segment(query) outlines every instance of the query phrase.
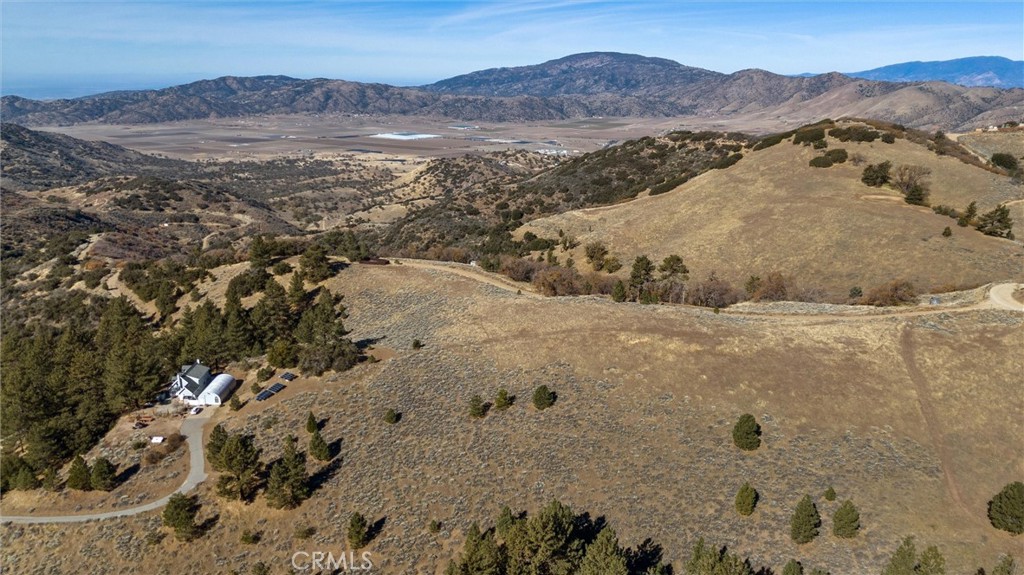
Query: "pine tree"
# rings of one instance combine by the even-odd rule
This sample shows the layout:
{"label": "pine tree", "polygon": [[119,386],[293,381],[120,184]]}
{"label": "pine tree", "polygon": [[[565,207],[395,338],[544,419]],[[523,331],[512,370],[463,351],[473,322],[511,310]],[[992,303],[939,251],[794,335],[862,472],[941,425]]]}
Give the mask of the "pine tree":
{"label": "pine tree", "polygon": [[285,441],[283,457],[273,465],[267,484],[266,494],[268,506],[275,508],[295,508],[310,495],[309,479],[306,469],[305,455],[297,451],[295,437],[289,436]]}
{"label": "pine tree", "polygon": [[707,545],[702,537],[695,545],[692,551],[690,560],[687,564],[685,572],[689,575],[753,575],[753,571],[748,562],[733,554],[727,552],[723,549],[719,550]]}
{"label": "pine tree", "polygon": [[516,522],[517,518],[508,506],[504,506],[502,509],[496,522],[496,531],[499,536],[506,537],[513,526]]}
{"label": "pine tree", "polygon": [[116,485],[116,467],[106,458],[100,457],[92,465],[90,481],[93,489],[104,491],[111,491]]}
{"label": "pine tree", "polygon": [[222,496],[235,499],[251,500],[259,483],[259,476],[261,465],[259,457],[261,452],[254,444],[253,436],[245,434],[230,434],[226,439],[218,455],[219,461],[227,475],[224,482],[219,485],[222,489],[218,490]]}
{"label": "pine tree", "polygon": [[319,429],[315,429],[310,437],[309,448],[310,454],[316,459],[320,461],[329,461],[331,458],[330,448],[328,444],[321,435]]}
{"label": "pine tree", "polygon": [[912,537],[907,537],[901,544],[891,557],[888,563],[882,572],[882,575],[915,575],[916,571],[917,561],[916,549]]}
{"label": "pine tree", "polygon": [[225,468],[220,456],[221,451],[229,436],[222,424],[217,424],[211,431],[210,436],[207,442],[206,447],[207,458],[210,463],[212,468],[217,471],[224,471]]}
{"label": "pine tree", "polygon": [[318,422],[312,411],[310,411],[307,418],[305,428],[308,433],[312,433],[316,432],[319,428]]}
{"label": "pine tree", "polygon": [[272,244],[266,241],[262,235],[257,235],[250,244],[248,253],[251,268],[256,269],[263,269],[270,265],[273,249]]}
{"label": "pine tree", "polygon": [[42,483],[43,488],[48,491],[55,492],[60,490],[59,477],[56,471],[53,467],[48,467],[44,472]]}
{"label": "pine tree", "polygon": [[229,401],[229,407],[231,411],[238,411],[242,408],[242,404],[237,395],[233,394]]}
{"label": "pine tree", "polygon": [[790,559],[784,567],[782,571],[782,575],[803,575],[804,570],[801,563],[794,559]]}
{"label": "pine tree", "polygon": [[483,418],[487,412],[487,406],[485,405],[481,396],[477,394],[470,397],[468,411],[470,416],[474,418]]}
{"label": "pine tree", "polygon": [[35,473],[28,465],[23,465],[18,471],[13,480],[13,488],[19,490],[27,491],[39,488],[41,484]]}
{"label": "pine tree", "polygon": [[846,500],[836,511],[833,516],[833,533],[836,537],[845,538],[851,538],[856,537],[860,528],[859,516],[859,512],[850,500]]}
{"label": "pine tree", "polygon": [[306,250],[300,258],[299,263],[302,276],[312,283],[318,283],[331,277],[331,272],[330,263],[327,258],[324,249],[320,246],[315,244]]}
{"label": "pine tree", "polygon": [[820,516],[815,505],[809,495],[805,495],[798,504],[791,519],[791,537],[793,541],[799,544],[805,544],[817,537],[819,528],[821,524]]}
{"label": "pine tree", "polygon": [[507,389],[503,388],[500,388],[497,393],[494,403],[494,408],[499,411],[507,410],[512,404],[512,399],[509,395]]}
{"label": "pine tree", "polygon": [[292,314],[300,314],[305,310],[307,302],[308,296],[304,286],[304,280],[301,272],[296,272],[292,275],[287,293],[287,298]]}
{"label": "pine tree", "polygon": [[936,546],[929,546],[921,555],[916,568],[916,575],[945,575],[946,571],[945,566],[945,560]]}
{"label": "pine tree", "polygon": [[540,385],[535,390],[533,396],[533,405],[539,410],[544,410],[550,407],[554,404],[556,397],[554,393],[545,385]]}
{"label": "pine tree", "polygon": [[619,279],[614,285],[611,296],[614,302],[622,302],[626,301],[627,297],[627,291],[624,283]]}
{"label": "pine tree", "polygon": [[1014,238],[1012,231],[1013,221],[1010,215],[1010,210],[1003,204],[1001,204],[993,210],[984,214],[978,218],[976,228],[983,233],[991,236],[1002,237],[1013,240]]}
{"label": "pine tree", "polygon": [[1006,485],[988,504],[988,516],[992,525],[997,528],[1016,535],[1024,533],[1024,483],[1018,481]]}
{"label": "pine tree", "polygon": [[645,285],[653,280],[653,273],[655,269],[653,262],[645,255],[641,255],[636,258],[633,264],[629,280],[629,291],[632,299],[637,298]]}
{"label": "pine tree", "polygon": [[199,533],[199,529],[194,520],[198,514],[199,506],[195,497],[189,497],[179,493],[175,493],[170,498],[162,514],[163,525],[173,528],[177,539],[185,541],[189,541],[195,538]]}
{"label": "pine tree", "polygon": [[756,421],[753,415],[749,414],[744,414],[739,419],[735,425],[733,431],[733,437],[735,445],[741,449],[750,451],[758,449],[761,442],[760,438],[761,432],[760,426]]}
{"label": "pine tree", "polygon": [[587,546],[583,561],[577,573],[581,575],[629,575],[624,550],[619,546],[615,531],[610,527],[606,526],[597,536],[593,543]]}
{"label": "pine tree", "polygon": [[735,498],[735,506],[739,515],[748,516],[752,514],[756,506],[758,499],[758,492],[750,486],[749,482],[745,482],[738,491]]}
{"label": "pine tree", "polygon": [[76,455],[72,462],[66,483],[68,488],[73,489],[87,491],[92,490],[91,481],[91,470],[81,455]]}
{"label": "pine tree", "polygon": [[360,512],[356,512],[351,515],[347,533],[347,537],[350,547],[355,550],[362,549],[369,541],[369,524],[366,518]]}
{"label": "pine tree", "polygon": [[467,531],[466,542],[455,569],[461,574],[498,575],[502,572],[502,560],[500,550],[491,533],[481,533],[475,521]]}

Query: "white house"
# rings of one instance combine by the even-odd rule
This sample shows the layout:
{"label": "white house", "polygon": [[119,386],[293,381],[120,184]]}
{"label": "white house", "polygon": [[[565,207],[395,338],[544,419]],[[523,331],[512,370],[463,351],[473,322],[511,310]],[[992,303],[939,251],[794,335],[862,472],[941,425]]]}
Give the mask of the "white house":
{"label": "white house", "polygon": [[226,400],[234,386],[235,380],[230,374],[221,374],[212,378],[209,368],[203,365],[197,360],[194,364],[182,366],[181,372],[176,375],[170,389],[171,396],[191,406],[204,405],[220,405]]}

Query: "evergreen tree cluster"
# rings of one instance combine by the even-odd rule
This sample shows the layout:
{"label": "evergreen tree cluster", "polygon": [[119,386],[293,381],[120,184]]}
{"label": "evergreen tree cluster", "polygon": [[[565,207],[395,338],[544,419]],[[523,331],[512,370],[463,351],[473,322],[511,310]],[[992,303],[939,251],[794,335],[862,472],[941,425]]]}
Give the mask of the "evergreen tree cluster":
{"label": "evergreen tree cluster", "polygon": [[474,522],[468,530],[462,553],[447,566],[446,575],[557,573],[568,575],[662,575],[671,573],[671,567],[662,561],[662,548],[648,540],[635,549],[625,548],[620,544],[614,529],[601,519],[595,520],[585,513],[578,515],[568,506],[554,499],[534,515],[514,514],[507,506],[503,509],[494,528],[483,530]]}

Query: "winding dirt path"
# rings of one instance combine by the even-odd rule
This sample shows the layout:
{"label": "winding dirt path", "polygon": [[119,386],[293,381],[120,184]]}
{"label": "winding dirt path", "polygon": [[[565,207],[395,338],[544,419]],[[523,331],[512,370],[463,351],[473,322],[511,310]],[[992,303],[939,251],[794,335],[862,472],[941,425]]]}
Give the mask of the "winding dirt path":
{"label": "winding dirt path", "polygon": [[917,366],[914,356],[915,347],[910,327],[906,325],[902,330],[900,341],[901,355],[908,375],[913,383],[921,414],[932,443],[935,447],[941,466],[946,489],[954,503],[969,517],[975,519],[974,514],[964,500],[960,486],[953,472],[953,465],[941,428],[941,421],[932,404],[927,379]]}
{"label": "winding dirt path", "polygon": [[536,292],[532,285],[521,282],[517,282],[501,275],[483,270],[476,266],[451,262],[440,262],[429,260],[408,259],[400,258],[391,258],[391,262],[396,265],[424,269],[436,270],[449,273],[488,284],[501,289],[518,293],[529,297],[540,298],[545,296]]}

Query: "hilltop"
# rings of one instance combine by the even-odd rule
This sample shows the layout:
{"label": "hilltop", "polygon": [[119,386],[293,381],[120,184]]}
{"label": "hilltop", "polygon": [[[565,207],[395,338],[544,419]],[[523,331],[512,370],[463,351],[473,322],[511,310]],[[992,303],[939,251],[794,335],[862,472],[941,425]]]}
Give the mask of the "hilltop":
{"label": "hilltop", "polygon": [[[827,150],[792,144],[793,135],[772,146],[745,148],[740,161],[728,169],[708,171],[660,195],[648,195],[620,205],[576,210],[528,222],[517,234],[531,233],[546,238],[562,232],[580,244],[570,255],[583,263],[585,244],[600,241],[624,263],[644,253],[657,262],[671,254],[681,255],[695,277],[703,278],[713,271],[739,287],[751,276],[779,272],[795,279],[799,285],[825,289],[833,297],[843,297],[853,286],[865,289],[898,278],[909,279],[922,290],[955,286],[972,286],[1003,279],[1021,278],[1022,243],[985,236],[925,207],[908,205],[895,190],[865,186],[860,176],[867,165],[884,162],[920,166],[930,170],[931,204],[963,209],[974,200],[981,213],[1011,201],[1015,221],[1021,221],[1021,189],[1007,176],[933,151],[902,136],[892,142],[843,142],[826,135]],[[834,149],[844,149],[853,160],[826,168],[809,167],[810,159]],[[952,237],[941,236],[946,226],[951,226]]]}
{"label": "hilltop", "polygon": [[919,61],[900,63],[848,74],[853,77],[879,81],[902,82],[941,81],[964,86],[988,86],[1006,88],[1017,88],[1024,87],[1024,61],[1015,61],[1004,57],[982,56],[940,61],[923,62]]}

